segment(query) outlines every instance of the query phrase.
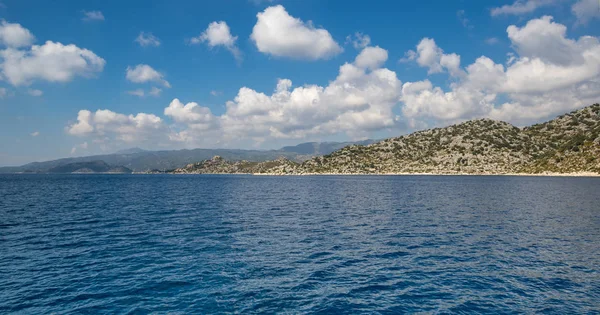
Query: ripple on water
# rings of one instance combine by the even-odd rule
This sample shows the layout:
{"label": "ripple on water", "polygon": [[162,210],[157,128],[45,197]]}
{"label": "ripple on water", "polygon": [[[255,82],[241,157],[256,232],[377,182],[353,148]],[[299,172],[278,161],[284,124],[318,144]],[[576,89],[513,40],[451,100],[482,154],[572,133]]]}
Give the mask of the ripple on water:
{"label": "ripple on water", "polygon": [[288,177],[206,176],[0,175],[0,313],[165,313],[176,314],[203,313],[288,313],[345,314],[368,313],[390,314],[405,313],[581,313],[600,314],[600,178],[465,177],[453,176],[325,176]]}

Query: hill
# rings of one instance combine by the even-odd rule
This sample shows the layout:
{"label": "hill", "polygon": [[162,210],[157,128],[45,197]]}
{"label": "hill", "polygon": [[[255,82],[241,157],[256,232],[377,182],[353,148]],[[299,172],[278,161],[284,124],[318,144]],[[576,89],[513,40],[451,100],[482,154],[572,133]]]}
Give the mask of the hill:
{"label": "hill", "polygon": [[[133,148],[119,151],[113,154],[98,155],[82,157],[66,158],[42,162],[37,162],[15,167],[0,167],[0,173],[33,172],[48,172],[50,169],[72,163],[99,161],[103,161],[110,165],[121,165],[136,172],[153,171],[157,172],[176,169],[198,161],[210,159],[214,156],[221,156],[225,159],[232,161],[240,161],[245,160],[258,162],[272,160],[282,157],[298,162],[306,160],[320,154],[326,154],[353,142],[346,142],[342,143],[336,142],[311,142],[283,148],[279,150],[252,150],[230,149],[193,149],[157,151],[148,151],[138,148]],[[367,142],[358,142],[363,144]],[[309,147],[313,149],[306,150]]]}
{"label": "hill", "polygon": [[358,145],[368,145],[377,141],[369,139],[367,140],[360,141],[354,142],[312,142],[302,143],[295,146],[288,146],[281,148],[281,151],[288,152],[298,153],[298,154],[314,156],[329,154],[344,147],[355,144]]}
{"label": "hill", "polygon": [[[505,122],[483,119],[469,121],[442,128],[429,129],[367,145],[351,145],[323,156],[318,156],[301,163],[279,160],[272,168],[244,169],[254,173],[293,174],[379,174],[402,173],[465,174],[562,173],[590,172],[600,174],[600,105],[596,104],[558,117],[550,121],[524,128],[519,128]],[[206,168],[204,163],[190,164],[182,173],[205,173],[215,171],[215,169]],[[219,168],[218,173],[227,173],[226,168]]]}
{"label": "hill", "polygon": [[131,173],[132,171],[126,167],[120,166],[111,166],[103,161],[92,161],[90,162],[82,162],[70,163],[65,165],[59,166],[52,168],[47,171],[49,173],[58,173],[62,174],[69,173]]}
{"label": "hill", "polygon": [[247,174],[268,173],[278,171],[290,171],[296,168],[298,164],[287,159],[281,158],[275,160],[259,162],[245,161],[228,161],[219,156],[212,157],[212,159],[190,164],[182,168],[175,169],[172,173],[179,174]]}

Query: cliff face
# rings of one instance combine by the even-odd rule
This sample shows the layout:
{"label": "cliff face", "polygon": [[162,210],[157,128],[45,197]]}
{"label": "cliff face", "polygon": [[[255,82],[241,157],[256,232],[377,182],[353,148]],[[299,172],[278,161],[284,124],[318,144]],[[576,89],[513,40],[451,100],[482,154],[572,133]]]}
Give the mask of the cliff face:
{"label": "cliff face", "polygon": [[423,173],[446,174],[492,174],[553,172],[558,173],[591,172],[600,173],[600,105],[597,104],[566,114],[548,122],[521,129],[507,123],[487,119],[473,120],[443,128],[430,129],[399,137],[388,139],[365,146],[357,145],[348,146],[327,155],[313,158],[300,164],[283,159],[258,163],[254,162],[228,162],[218,157],[176,170],[175,173],[216,173],[323,174],[328,173],[349,174]]}

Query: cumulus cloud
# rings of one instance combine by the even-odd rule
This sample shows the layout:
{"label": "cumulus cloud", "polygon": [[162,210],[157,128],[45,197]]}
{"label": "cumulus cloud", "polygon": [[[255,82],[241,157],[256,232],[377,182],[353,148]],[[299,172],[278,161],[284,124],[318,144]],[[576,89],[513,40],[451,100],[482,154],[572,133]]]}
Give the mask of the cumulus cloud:
{"label": "cumulus cloud", "polygon": [[454,53],[450,54],[445,54],[441,48],[437,46],[434,39],[428,38],[423,38],[416,47],[416,52],[411,50],[405,54],[406,58],[400,61],[416,61],[418,65],[428,68],[428,74],[441,73],[445,69],[453,76],[459,76],[463,74],[463,72],[460,67],[460,56]]}
{"label": "cumulus cloud", "polygon": [[160,46],[161,43],[159,39],[151,33],[147,33],[142,31],[136,38],[134,41],[138,43],[140,46],[144,47],[151,46],[156,47]]}
{"label": "cumulus cloud", "polygon": [[89,134],[95,130],[91,124],[92,114],[89,110],[80,110],[77,117],[77,122],[69,126],[67,130],[69,134],[74,135],[80,136],[81,135],[85,135]]}
{"label": "cumulus cloud", "polygon": [[397,102],[400,92],[401,83],[394,72],[384,68],[374,68],[384,62],[378,56],[375,61],[358,65],[359,58],[353,63],[346,63],[340,67],[338,77],[327,86],[309,85],[292,88],[292,81],[285,79],[279,80],[275,90],[270,96],[245,87],[241,88],[234,100],[227,103],[227,111],[221,118],[222,127],[230,138],[239,138],[250,137],[258,141],[269,138],[301,138],[314,135],[345,133],[351,137],[362,137],[371,131],[395,127],[396,121],[392,109]]}
{"label": "cumulus cloud", "polygon": [[403,113],[408,117],[429,117],[444,120],[453,120],[485,113],[492,108],[493,95],[486,95],[479,91],[470,89],[464,86],[456,86],[449,92],[445,92],[439,87],[434,87],[430,81],[426,80],[425,81],[405,83],[402,90],[402,101],[406,104],[403,108]]}
{"label": "cumulus cloud", "polygon": [[342,64],[336,76],[325,85],[308,84],[294,85],[290,79],[279,79],[272,92],[258,91],[246,86],[240,88],[236,96],[225,104],[225,112],[215,115],[209,107],[193,102],[184,103],[174,98],[163,111],[166,123],[160,118],[152,114],[123,115],[104,110],[93,113],[87,110],[80,111],[76,122],[69,125],[67,132],[74,135],[119,141],[143,142],[168,146],[225,146],[240,147],[286,139],[305,139],[344,134],[351,138],[361,138],[383,130],[395,130],[406,125],[421,127],[483,117],[506,120],[516,124],[527,124],[594,103],[600,99],[600,41],[595,37],[568,38],[565,26],[553,22],[552,17],[543,17],[518,25],[512,25],[507,28],[507,36],[513,49],[508,62],[497,62],[486,56],[481,56],[466,66],[462,66],[460,56],[455,53],[447,53],[428,37],[420,41],[416,50],[408,54],[408,59],[428,69],[430,73],[447,73],[450,78],[444,86],[436,86],[435,81],[426,79],[402,83],[394,71],[384,68],[389,53],[379,46],[365,46],[353,61]]}
{"label": "cumulus cloud", "polygon": [[139,64],[134,67],[129,66],[126,70],[126,79],[134,83],[143,83],[152,82],[161,84],[165,87],[170,88],[171,86],[169,82],[164,79],[164,75],[154,69],[150,66],[146,64]]}
{"label": "cumulus cloud", "polygon": [[355,59],[355,65],[360,68],[369,69],[373,70],[379,68],[387,61],[388,57],[388,52],[384,49],[383,49],[378,46],[374,47],[365,47]]}
{"label": "cumulus cloud", "polygon": [[30,46],[34,42],[35,38],[31,32],[27,29],[16,23],[9,23],[6,21],[2,20],[0,24],[0,44],[8,47],[17,48],[21,47]]}
{"label": "cumulus cloud", "polygon": [[0,56],[3,60],[0,68],[4,77],[12,84],[16,86],[21,85],[28,85],[35,80],[45,80],[51,82],[66,82],[72,80],[75,76],[90,77],[103,70],[106,61],[89,50],[80,48],[74,45],[64,45],[57,42],[48,41],[43,45],[34,45],[28,50],[23,50],[12,48],[8,48],[0,51]]}
{"label": "cumulus cloud", "polygon": [[[164,110],[163,114],[171,120],[173,124],[152,129],[149,131],[162,133],[163,137],[156,135],[152,139],[168,140],[173,145],[179,143],[188,146],[226,145],[247,144],[250,138],[256,143],[261,143],[269,139],[295,139],[313,136],[332,135],[344,133],[353,138],[366,136],[371,132],[389,128],[395,128],[398,122],[393,110],[398,101],[401,90],[401,82],[393,71],[381,67],[387,59],[387,51],[379,47],[365,47],[353,63],[346,63],[340,67],[338,76],[326,86],[308,85],[294,87],[290,79],[280,79],[272,93],[263,93],[247,87],[240,88],[235,98],[226,103],[226,112],[220,115],[214,115],[209,108],[194,102],[184,103],[175,98]],[[97,137],[104,136],[111,130],[120,130],[97,117],[109,114],[102,111],[92,112],[84,110],[79,113],[77,121],[67,127],[67,132],[73,135]],[[136,116],[129,116],[113,113],[112,121],[131,122]],[[112,138],[118,141],[120,134],[113,134]],[[105,132],[99,134],[100,125]]]}
{"label": "cumulus cloud", "polygon": [[310,21],[306,23],[301,20],[290,15],[282,5],[267,7],[264,11],[257,14],[257,22],[254,27],[250,37],[260,52],[278,57],[286,57],[296,59],[314,60],[321,59],[327,59],[344,51],[325,28],[316,28]]}
{"label": "cumulus cloud", "polygon": [[103,21],[106,19],[101,11],[82,11],[83,15],[82,20],[87,22],[94,21]]}
{"label": "cumulus cloud", "polygon": [[39,131],[35,131],[29,134],[31,135],[29,136],[36,137],[40,135],[40,132]]}
{"label": "cumulus cloud", "polygon": [[524,27],[520,28],[514,25],[509,26],[507,29],[508,36],[519,55],[523,57],[534,58],[539,58],[543,61],[557,64],[566,65],[573,63],[582,63],[582,57],[580,53],[580,48],[577,42],[565,37],[567,28],[564,25],[552,22],[552,16],[545,16],[541,18],[529,21]]}
{"label": "cumulus cloud", "polygon": [[185,124],[190,128],[197,130],[207,130],[213,127],[218,121],[209,108],[200,106],[196,102],[191,102],[184,105],[176,97],[164,110],[164,115],[172,118],[176,122]]}
{"label": "cumulus cloud", "polygon": [[521,15],[533,12],[539,8],[555,4],[561,0],[516,0],[514,3],[500,7],[496,7],[491,9],[491,16],[508,15]]}
{"label": "cumulus cloud", "polygon": [[43,91],[36,89],[28,89],[27,93],[32,96],[34,96],[38,97],[43,95]]}
{"label": "cumulus cloud", "polygon": [[190,41],[191,44],[196,44],[204,42],[211,48],[222,46],[232,53],[232,54],[239,63],[243,58],[242,54],[236,44],[238,37],[232,35],[229,27],[226,22],[222,21],[216,22],[216,21],[209,24],[207,28],[200,36],[192,38]]}
{"label": "cumulus cloud", "polygon": [[578,24],[587,24],[590,20],[600,18],[600,2],[596,0],[580,0],[572,5],[571,9],[574,15],[576,16]]}
{"label": "cumulus cloud", "polygon": [[[584,36],[576,40],[566,38],[566,26],[552,22],[552,17],[545,16],[528,22],[522,27],[512,25],[507,28],[507,34],[516,52],[505,67],[484,56],[479,58],[465,69],[465,73],[458,82],[452,83],[449,91],[445,92],[442,88],[433,86],[429,81],[404,83],[402,101],[404,102],[403,113],[408,117],[432,118],[442,120],[465,119],[476,117],[489,117],[507,120],[516,123],[527,123],[596,102],[600,94],[597,89],[600,79],[600,43],[597,37]],[[503,95],[508,101],[498,104],[499,95]]]}
{"label": "cumulus cloud", "polygon": [[98,110],[94,113],[88,110],[80,110],[77,118],[77,122],[69,125],[66,129],[67,133],[78,137],[91,136],[98,138],[108,138],[126,143],[155,143],[156,139],[161,139],[167,136],[167,131],[161,118],[152,114],[140,113],[136,115],[126,115],[107,110]]}
{"label": "cumulus cloud", "polygon": [[0,88],[0,99],[5,98],[8,94],[8,90],[5,88]]}

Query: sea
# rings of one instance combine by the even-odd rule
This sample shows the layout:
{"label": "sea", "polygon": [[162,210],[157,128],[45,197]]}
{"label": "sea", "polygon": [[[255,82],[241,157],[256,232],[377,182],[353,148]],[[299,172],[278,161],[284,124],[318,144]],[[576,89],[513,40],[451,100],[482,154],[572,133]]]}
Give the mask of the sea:
{"label": "sea", "polygon": [[225,175],[18,175],[0,175],[0,314],[275,314],[509,314],[532,313],[555,314],[600,314],[600,178],[501,176],[273,176]]}

